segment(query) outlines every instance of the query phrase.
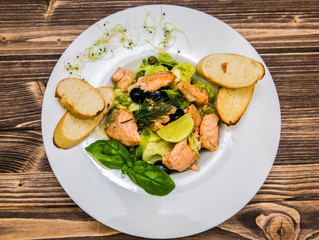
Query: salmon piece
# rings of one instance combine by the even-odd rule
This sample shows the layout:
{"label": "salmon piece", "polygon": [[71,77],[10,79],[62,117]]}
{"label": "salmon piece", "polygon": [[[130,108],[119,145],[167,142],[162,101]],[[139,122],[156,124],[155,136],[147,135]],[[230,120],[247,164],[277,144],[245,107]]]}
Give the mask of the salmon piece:
{"label": "salmon piece", "polygon": [[200,168],[194,163],[191,167],[191,169],[195,171],[199,171]]}
{"label": "salmon piece", "polygon": [[152,122],[154,123],[150,126],[150,127],[152,131],[156,132],[157,131],[163,127],[165,126],[162,124],[165,124],[169,122],[170,121],[170,117],[168,116],[163,116],[158,119]]}
{"label": "salmon piece", "polygon": [[168,114],[169,115],[162,116],[158,119],[154,121],[153,125],[150,126],[151,130],[155,132],[162,128],[163,126],[164,128],[164,124],[168,123],[170,120],[169,114],[173,114],[175,113],[177,109],[176,107],[172,107],[172,108]]}
{"label": "salmon piece", "polygon": [[173,73],[169,71],[162,71],[164,72],[159,72],[143,77],[138,78],[136,85],[136,86],[141,88],[142,90],[150,92],[153,92],[161,88],[169,85],[174,82],[175,78],[176,80],[176,75]]}
{"label": "salmon piece", "polygon": [[201,116],[199,112],[194,104],[192,104],[186,109],[186,113],[190,114],[194,122],[194,126],[193,131],[196,131],[200,125],[201,124],[201,120],[202,120]]}
{"label": "salmon piece", "polygon": [[[184,171],[189,168],[193,166],[198,157],[196,155],[187,144],[187,139],[184,140],[176,144],[171,152],[166,153],[163,157],[162,161],[165,166],[170,169],[176,170],[180,172]],[[195,170],[197,166],[195,164],[194,168]]]}
{"label": "salmon piece", "polygon": [[124,92],[128,92],[128,88],[133,84],[135,76],[133,72],[129,71],[128,71],[126,75],[121,79],[121,81],[117,83],[118,88],[119,88]]}
{"label": "salmon piece", "polygon": [[126,70],[120,67],[118,67],[118,68],[112,76],[111,79],[116,83],[117,83],[125,76],[126,72]]}
{"label": "salmon piece", "polygon": [[219,117],[215,114],[210,114],[204,116],[200,125],[200,134],[199,138],[202,147],[207,149],[211,151],[211,152],[216,150],[218,145],[218,125]]}
{"label": "salmon piece", "polygon": [[120,67],[116,70],[116,71],[112,76],[111,78],[117,86],[120,89],[124,92],[126,92],[128,91],[128,87],[132,85],[134,81],[135,76],[133,72],[129,71],[127,71],[124,69]]}
{"label": "salmon piece", "polygon": [[163,127],[165,126],[159,121],[155,121],[151,126],[150,124],[150,129],[154,132],[155,132],[162,128]]}
{"label": "salmon piece", "polygon": [[181,91],[184,97],[190,102],[196,102],[194,103],[198,106],[203,106],[207,104],[208,104],[209,98],[207,91],[189,83],[190,82],[184,81],[180,81],[176,86],[177,89]]}
{"label": "salmon piece", "polygon": [[[153,121],[153,123],[150,127],[151,130],[155,132],[162,128],[163,126],[164,128],[164,124],[168,123],[170,120],[169,114],[173,114],[175,113],[177,109],[176,107],[172,106],[171,110],[169,111],[167,115],[162,116],[157,119]],[[151,101],[152,104],[153,100],[152,100],[148,100]]]}
{"label": "salmon piece", "polygon": [[[132,114],[126,110],[120,109],[119,113],[115,118],[113,121],[106,130],[106,134],[107,133],[109,137],[119,140],[122,144],[129,147],[137,145],[140,143],[140,136],[137,130],[138,128],[136,123],[134,119],[133,118],[133,114]],[[124,122],[127,121],[129,122]]]}

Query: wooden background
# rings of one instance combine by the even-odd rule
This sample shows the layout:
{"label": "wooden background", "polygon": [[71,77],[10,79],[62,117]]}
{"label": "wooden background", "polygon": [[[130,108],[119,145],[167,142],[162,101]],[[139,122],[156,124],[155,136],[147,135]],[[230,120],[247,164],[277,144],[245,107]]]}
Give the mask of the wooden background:
{"label": "wooden background", "polygon": [[[49,165],[43,146],[41,134],[41,108],[44,90],[51,72],[60,56],[72,41],[85,29],[100,19],[125,8],[147,4],[172,3],[172,1],[153,1],[135,0],[129,1],[79,0],[0,0],[0,239],[46,239],[51,238],[74,239],[139,239],[113,230],[97,222],[80,209],[67,195],[57,181]],[[213,15],[231,26],[243,35],[256,49],[264,60],[272,75],[279,95],[282,117],[282,128],[280,144],[275,163],[268,178],[256,196],[237,214],[227,221],[208,231],[184,239],[319,239],[319,50],[319,0],[250,0],[203,0],[199,1],[175,0],[174,4],[190,7]]]}

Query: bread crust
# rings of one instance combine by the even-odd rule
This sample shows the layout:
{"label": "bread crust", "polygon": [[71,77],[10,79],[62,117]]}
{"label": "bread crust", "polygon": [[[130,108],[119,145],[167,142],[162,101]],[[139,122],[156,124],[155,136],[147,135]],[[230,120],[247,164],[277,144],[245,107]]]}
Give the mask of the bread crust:
{"label": "bread crust", "polygon": [[[61,106],[77,118],[86,119],[96,116],[104,110],[105,104],[104,99],[98,94],[97,90],[84,80],[75,78],[66,78],[61,80],[58,84],[56,88],[55,95],[58,99]],[[90,103],[94,100],[94,104]]]}
{"label": "bread crust", "polygon": [[198,63],[196,67],[197,72],[208,81],[213,83],[218,86],[229,88],[238,88],[247,87],[252,85],[263,78],[265,74],[265,68],[262,63],[247,57],[238,54],[228,53],[218,53],[209,55],[201,59]]}
{"label": "bread crust", "polygon": [[232,89],[220,87],[218,91],[216,103],[216,107],[218,114],[220,117],[221,121],[228,125],[233,125],[237,124],[245,112],[252,98],[255,86],[256,85],[252,85],[244,88]]}
{"label": "bread crust", "polygon": [[81,119],[76,117],[69,112],[65,113],[58,123],[54,131],[53,137],[53,141],[56,147],[64,149],[68,149],[74,147],[91,134],[92,132],[102,120],[111,108],[114,100],[114,93],[113,88],[109,87],[101,87],[96,90],[103,98],[105,102],[105,107],[101,113],[91,118],[85,119]]}

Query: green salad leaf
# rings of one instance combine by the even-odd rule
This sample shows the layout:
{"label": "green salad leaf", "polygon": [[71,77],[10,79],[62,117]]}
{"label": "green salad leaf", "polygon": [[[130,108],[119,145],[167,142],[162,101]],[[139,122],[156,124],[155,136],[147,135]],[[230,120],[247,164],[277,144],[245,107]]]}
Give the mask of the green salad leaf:
{"label": "green salad leaf", "polygon": [[138,70],[134,72],[136,73],[134,73],[135,75],[135,80],[136,80],[140,77],[141,77],[145,76],[145,72],[150,65],[147,60],[148,59],[143,59],[141,64]]}
{"label": "green salad leaf", "polygon": [[142,63],[141,63],[140,67],[135,73],[135,77],[136,81],[139,77],[147,76],[155,73],[164,71],[168,71],[168,68],[165,66],[161,64],[157,63],[153,65],[149,64],[147,59],[143,59]]}
{"label": "green salad leaf", "polygon": [[120,108],[128,108],[133,102],[133,101],[128,94],[123,92],[123,91],[118,88],[115,88],[114,91],[115,97],[113,102],[113,106],[111,107]]}
{"label": "green salad leaf", "polygon": [[180,74],[180,80],[185,80],[183,81],[191,82],[191,78],[195,72],[196,71],[194,67],[191,64],[187,63],[182,63],[173,67],[172,71],[177,70],[179,70]]}
{"label": "green salad leaf", "polygon": [[167,53],[160,53],[158,57],[157,58],[158,63],[167,67],[169,68],[167,69],[171,69],[175,66],[178,65],[178,62]]}
{"label": "green salad leaf", "polygon": [[157,64],[155,65],[150,65],[146,71],[145,72],[145,76],[146,76],[159,72],[168,71],[168,68],[162,65],[157,65]]}
{"label": "green salad leaf", "polygon": [[143,188],[146,192],[152,195],[164,196],[170,193],[175,187],[175,183],[165,171],[158,167],[152,164],[142,161],[136,161],[133,167],[128,169],[127,174],[131,180],[139,186]]}
{"label": "green salad leaf", "polygon": [[165,91],[167,94],[169,99],[173,100],[174,102],[174,106],[183,109],[187,108],[190,104],[187,99],[184,98],[182,93],[180,91],[176,91],[172,89],[166,89],[162,91]]}
{"label": "green salad leaf", "polygon": [[196,138],[194,133],[191,133],[188,137],[187,139],[188,143],[189,146],[196,155],[199,156],[199,151],[201,148],[201,142]]}
{"label": "green salad leaf", "polygon": [[89,146],[84,149],[89,153],[99,162],[104,166],[111,169],[117,169],[121,170],[123,174],[127,174],[128,177],[136,184],[142,188],[148,193],[152,195],[160,196],[164,196],[170,193],[175,187],[175,183],[167,173],[160,168],[156,166],[139,159],[133,157],[130,153],[128,149],[117,140],[113,139],[109,140],[99,140],[89,145]]}
{"label": "green salad leaf", "polygon": [[140,144],[136,152],[138,156],[142,158],[142,160],[152,164],[160,160],[162,160],[162,156],[168,152],[172,151],[174,144],[165,141],[158,136],[158,135],[148,128],[144,128],[141,134],[141,139]]}

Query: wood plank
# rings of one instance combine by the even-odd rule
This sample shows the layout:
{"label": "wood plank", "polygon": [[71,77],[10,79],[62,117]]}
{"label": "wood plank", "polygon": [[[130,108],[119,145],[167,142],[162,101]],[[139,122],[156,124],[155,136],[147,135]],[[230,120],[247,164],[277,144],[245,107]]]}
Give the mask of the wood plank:
{"label": "wood plank", "polygon": [[[117,232],[97,222],[77,207],[59,185],[55,178],[54,173],[26,174],[0,174],[0,219],[0,227],[3,239],[14,238],[14,239],[29,238],[35,239],[44,238],[100,236],[106,236]],[[314,168],[310,166],[274,166],[265,184],[251,202],[232,218],[215,228],[200,235],[200,239],[204,237],[216,237],[222,234],[227,239],[263,239],[268,225],[275,224],[271,219],[289,223],[294,222],[294,230],[303,240],[315,233],[319,226],[319,193],[319,164]],[[19,231],[13,231],[19,222]],[[118,236],[126,239],[127,235],[122,234]],[[260,224],[256,227],[256,222],[259,218]]]}
{"label": "wood plank", "polygon": [[7,132],[3,131],[0,132],[0,173],[4,173],[13,172],[17,173],[26,172],[45,172],[52,171],[48,162],[45,152],[42,140],[41,131],[37,130],[26,130],[24,131],[11,131]]}
{"label": "wood plank", "polygon": [[[246,206],[238,213],[228,220],[218,226],[200,234],[182,239],[264,239],[272,233],[273,236],[282,233],[282,237],[291,235],[300,239],[316,239],[311,237],[318,236],[319,222],[318,214],[319,210],[319,201],[304,200],[306,201],[291,201],[288,203],[271,203],[267,202],[261,203],[251,203]],[[7,217],[0,222],[0,227],[2,230],[2,235],[0,239],[36,239],[53,238],[80,237],[87,239],[90,237],[104,236],[104,239],[140,239],[140,238],[123,234],[117,234],[118,232],[96,221],[76,208],[67,208],[63,207],[54,209],[46,208],[31,207],[27,209],[6,209],[0,214]],[[19,226],[20,231],[15,231],[17,223]],[[26,215],[27,212],[32,212],[32,215]]]}
{"label": "wood plank", "polygon": [[[131,3],[119,1],[113,1],[111,6],[106,2],[85,1],[80,1],[75,4],[71,1],[56,1],[54,8],[51,12],[50,17],[45,17],[48,6],[46,1],[31,1],[30,8],[21,8],[20,3],[15,1],[3,5],[8,8],[0,14],[0,27],[2,30],[0,33],[0,53],[7,53],[23,51],[33,51],[30,45],[39,47],[41,45],[32,43],[41,43],[43,53],[47,53],[46,49],[58,51],[61,46],[60,52],[67,47],[68,44],[85,29],[100,19],[110,14],[128,7],[142,5],[144,1]],[[194,3],[181,1],[179,5],[191,7],[200,10],[217,17],[229,24],[240,32],[250,41],[254,44],[256,41],[271,42],[285,42],[290,41],[291,44],[296,41],[303,44],[310,44],[314,41],[318,43],[318,26],[319,18],[317,13],[318,7],[316,4],[309,12],[309,6],[313,5],[312,1],[299,3],[297,8],[291,1],[280,1],[275,4],[277,10],[274,10],[273,1],[258,1],[263,7],[263,13],[259,12],[252,6],[245,1],[238,1],[234,4],[227,1],[217,1],[213,3],[210,1],[203,1]],[[279,6],[284,6],[287,11],[283,11]],[[22,23],[26,27],[22,29],[19,27]],[[223,9],[223,12],[215,12],[219,9]],[[298,44],[294,44],[295,48],[298,49]],[[16,15],[17,12],[22,14]],[[29,18],[27,22],[25,18]]]}
{"label": "wood plank", "polygon": [[45,89],[44,83],[40,81],[35,81],[29,82],[25,81],[17,82],[9,82],[5,85],[3,80],[2,85],[2,94],[0,97],[1,104],[0,108],[2,112],[0,119],[0,129],[13,128],[19,128],[26,129],[24,128],[40,129],[41,125],[41,113],[43,97]]}
{"label": "wood plank", "polygon": [[[52,238],[73,237],[98,236],[105,236],[112,235],[118,232],[96,221],[88,221],[68,220],[64,220],[58,219],[58,220],[43,218],[45,219],[34,219],[26,218],[28,219],[10,218],[5,218],[7,219],[2,219],[0,223],[1,233],[0,239],[37,239]],[[19,227],[19,232],[16,231],[17,224]]]}
{"label": "wood plank", "polygon": [[[9,28],[3,29],[0,33],[0,55],[15,55],[38,54],[40,58],[43,55],[61,54],[74,39],[90,25],[79,25],[73,26],[70,30],[70,25],[62,26],[32,27],[17,31],[17,28],[7,29]],[[296,51],[300,51],[304,50],[317,52],[318,48],[318,40],[319,32],[318,28],[314,29],[309,28],[303,29],[302,26],[297,26],[285,29],[277,29],[273,26],[269,24],[269,26],[260,25],[248,26],[246,23],[245,28],[240,28],[239,26],[231,25],[249,41],[254,45],[259,52],[263,53],[263,48],[272,49],[274,53],[279,53],[281,48],[287,52]],[[319,21],[318,17],[318,21],[314,24],[318,25]],[[30,49],[30,47],[34,47],[34,49]]]}
{"label": "wood plank", "polygon": [[[18,174],[10,173],[4,173],[0,175],[0,209],[14,207],[41,206],[50,206],[68,204],[74,204],[60,186],[52,172],[37,171],[31,169],[27,172]],[[285,200],[289,201],[294,200],[311,200],[309,199],[319,200],[319,164],[295,164],[291,165],[274,165],[266,181],[258,193],[251,202],[267,201],[278,202]]]}

